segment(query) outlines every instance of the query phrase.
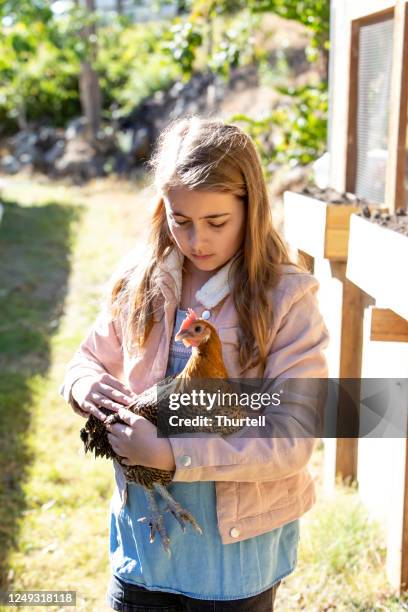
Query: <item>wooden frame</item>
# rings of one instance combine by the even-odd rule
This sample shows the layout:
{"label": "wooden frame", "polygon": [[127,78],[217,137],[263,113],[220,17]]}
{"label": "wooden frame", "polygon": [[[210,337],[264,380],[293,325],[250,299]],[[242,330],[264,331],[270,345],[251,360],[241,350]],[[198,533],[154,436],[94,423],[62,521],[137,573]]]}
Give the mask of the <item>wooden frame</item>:
{"label": "wooden frame", "polygon": [[350,221],[349,254],[346,276],[356,285],[375,299],[378,306],[390,309],[404,319],[408,320],[408,293],[404,285],[404,272],[395,264],[408,262],[408,237],[402,234],[356,215],[352,215]]}
{"label": "wooden frame", "polygon": [[[311,271],[320,268],[320,264],[324,259],[329,265],[329,274],[315,273],[322,286],[328,286],[334,278],[342,284],[342,297],[338,307],[341,311],[341,339],[339,349],[339,378],[359,379],[361,373],[363,322],[366,300],[364,294],[351,282],[346,277],[350,217],[361,208],[348,204],[331,204],[303,194],[288,191],[284,192],[284,217],[285,237],[288,243],[295,247]],[[357,422],[354,438],[343,438],[342,430],[344,402],[339,399],[337,422],[338,437],[333,450],[334,466],[331,476],[333,482],[337,478],[349,483],[356,480],[357,475],[358,426]],[[359,406],[359,397],[354,397],[355,404]],[[333,441],[326,441],[326,447]],[[358,389],[353,390],[358,394]]]}
{"label": "wooden frame", "polygon": [[[404,182],[407,114],[408,108],[408,79],[404,77],[408,69],[408,0],[345,0],[341,2],[331,1],[336,20],[343,26],[337,28],[332,37],[335,49],[337,44],[342,46],[342,53],[332,53],[330,72],[332,76],[330,86],[331,115],[330,120],[330,185],[341,192],[346,191],[355,192],[356,172],[356,123],[358,83],[358,37],[361,26],[379,22],[390,17],[394,19],[393,67],[391,77],[391,96],[388,138],[388,155],[386,171],[384,204],[391,213],[397,208],[405,206]],[[337,41],[336,36],[342,37]]]}
{"label": "wooden frame", "polygon": [[[358,46],[360,28],[365,25],[378,22],[392,16],[394,20],[389,112],[384,202],[380,202],[391,214],[399,207],[405,208],[405,158],[408,145],[406,138],[408,103],[408,0],[332,0],[331,46],[329,87],[330,109],[329,135],[330,165],[329,185],[340,192],[347,191],[355,193],[356,183],[356,127],[359,53]],[[352,213],[350,220],[349,249],[345,279],[355,291],[355,305],[346,298],[347,284],[343,282],[343,314],[347,300],[353,313],[342,322],[341,337],[342,352],[340,372],[348,371],[345,356],[353,357],[349,344],[358,347],[354,355],[355,377],[361,377],[362,344],[371,340],[383,342],[404,343],[408,341],[408,298],[404,284],[405,267],[408,260],[408,237]],[[392,494],[384,522],[387,534],[387,574],[391,584],[400,591],[408,591],[408,440],[400,439],[393,446],[393,465]],[[357,459],[352,441],[337,440],[335,473],[348,463],[344,453],[352,452],[350,468]],[[370,462],[369,448],[359,448],[363,480],[359,483],[361,490],[371,482],[372,475],[369,469],[364,475],[364,465]],[[394,354],[405,355],[405,345],[393,346]],[[379,444],[371,450],[378,456],[384,448]],[[370,298],[375,306],[368,307]],[[398,362],[400,372],[404,362]]]}
{"label": "wooden frame", "polygon": [[288,242],[305,253],[312,257],[323,257],[331,260],[345,262],[347,259],[349,230],[349,220],[352,213],[358,212],[361,208],[347,204],[330,204],[312,197],[286,190],[284,194],[284,212],[285,236]]}
{"label": "wooden frame", "polygon": [[370,340],[375,341],[400,342],[408,342],[408,321],[395,313],[390,309],[374,307],[370,309],[371,319],[369,329],[370,327]]}
{"label": "wooden frame", "polygon": [[359,76],[358,69],[359,54],[360,52],[359,41],[360,31],[361,27],[378,23],[388,20],[394,19],[394,11],[392,7],[373,14],[369,14],[362,17],[351,22],[351,38],[350,61],[349,86],[349,111],[347,135],[346,174],[346,190],[354,193],[356,185],[357,153],[357,133],[358,89]]}

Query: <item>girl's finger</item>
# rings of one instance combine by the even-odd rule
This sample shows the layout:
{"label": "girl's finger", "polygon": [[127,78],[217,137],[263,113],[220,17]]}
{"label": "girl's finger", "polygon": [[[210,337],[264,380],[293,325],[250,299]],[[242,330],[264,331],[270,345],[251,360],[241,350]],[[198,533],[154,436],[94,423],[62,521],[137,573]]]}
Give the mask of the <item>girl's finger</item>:
{"label": "girl's finger", "polygon": [[97,418],[102,421],[105,421],[106,417],[103,412],[98,409],[94,404],[88,401],[84,402],[84,408],[91,414]]}
{"label": "girl's finger", "polygon": [[109,386],[117,390],[122,393],[126,397],[131,399],[134,395],[132,391],[119,381],[119,380],[107,373],[102,376],[100,380],[101,383]]}
{"label": "girl's finger", "polygon": [[123,405],[115,402],[101,393],[94,392],[90,394],[90,395],[95,405],[102,405],[103,407],[116,412],[121,408],[123,408]]}
{"label": "girl's finger", "polygon": [[112,448],[119,457],[120,455],[119,456],[120,448],[120,447],[118,443],[117,438],[113,437],[110,433],[107,434],[108,440]]}
{"label": "girl's finger", "polygon": [[130,411],[125,408],[121,407],[117,412],[121,420],[125,423],[130,426],[133,426],[136,422],[137,421],[143,418],[139,415],[137,415]]}
{"label": "girl's finger", "polygon": [[120,392],[120,391],[109,386],[101,383],[99,393],[114,401],[119,405],[129,406],[134,400]]}

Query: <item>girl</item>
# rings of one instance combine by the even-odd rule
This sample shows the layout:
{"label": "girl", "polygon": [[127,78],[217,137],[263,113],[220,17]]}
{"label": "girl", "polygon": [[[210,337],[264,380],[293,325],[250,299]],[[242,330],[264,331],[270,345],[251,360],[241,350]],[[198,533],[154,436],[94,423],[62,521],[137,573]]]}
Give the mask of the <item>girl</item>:
{"label": "girl", "polygon": [[113,277],[109,300],[70,363],[60,393],[84,419],[91,413],[104,421],[100,406],[117,411],[125,423],[108,426],[110,445],[128,466],[138,464],[175,471],[169,490],[173,497],[196,518],[204,533],[200,535],[188,525],[184,533],[171,515],[165,514],[167,533],[170,539],[171,559],[163,552],[159,536],[150,544],[147,525],[137,519],[149,514],[146,496],[141,486],[126,482],[119,464],[115,462],[116,487],[110,507],[110,560],[112,575],[106,600],[114,610],[139,611],[271,611],[279,582],[296,568],[300,518],[315,502],[314,482],[307,468],[317,438],[296,436],[289,431],[311,407],[288,401],[273,409],[269,437],[157,437],[156,426],[126,409],[136,394],[183,368],[192,349],[173,341],[189,306],[215,326],[222,342],[223,358],[230,378],[327,378],[326,348],[329,335],[317,304],[318,281],[303,268],[290,261],[284,242],[274,228],[260,161],[251,138],[237,127],[218,120],[194,116],[173,122],[161,135],[151,162],[158,198],[152,217],[150,238],[143,251],[130,253]]}

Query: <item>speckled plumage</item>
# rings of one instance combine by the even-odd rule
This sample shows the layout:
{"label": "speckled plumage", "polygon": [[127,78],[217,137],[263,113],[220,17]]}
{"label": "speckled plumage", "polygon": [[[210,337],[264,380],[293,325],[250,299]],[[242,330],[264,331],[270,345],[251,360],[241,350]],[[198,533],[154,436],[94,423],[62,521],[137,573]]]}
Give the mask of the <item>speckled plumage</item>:
{"label": "speckled plumage", "polygon": [[[193,388],[195,379],[206,379],[205,390],[209,392],[208,382],[213,380],[217,389],[223,392],[231,392],[231,388],[225,380],[228,376],[222,356],[222,345],[214,326],[207,321],[196,317],[195,312],[190,309],[175,338],[193,347],[192,353],[185,367],[179,374],[170,376],[141,393],[131,405],[127,406],[128,410],[145,418],[157,426],[158,418],[158,405],[171,393],[180,393],[187,392]],[[137,483],[144,487],[150,496],[153,512],[158,511],[152,497],[153,491],[159,492],[168,502],[169,508],[183,528],[184,524],[183,519],[190,521],[195,529],[200,532],[202,531],[191,515],[171,499],[170,493],[163,488],[170,484],[175,470],[170,471],[138,465],[132,466],[124,465],[110,445],[105,424],[122,422],[119,416],[106,408],[99,406],[101,411],[109,415],[104,423],[91,414],[80,434],[86,451],[93,451],[95,455],[117,460],[121,466],[127,481]],[[234,418],[246,416],[240,405],[221,409],[215,406],[210,415],[224,414]],[[214,425],[211,429],[196,427],[194,431],[204,431],[227,435],[240,430],[237,426],[223,427]],[[154,536],[155,529],[159,530],[165,548],[168,552],[168,541],[162,523],[158,525],[151,518],[151,542]],[[183,410],[183,417],[195,416],[198,411],[192,407]]]}

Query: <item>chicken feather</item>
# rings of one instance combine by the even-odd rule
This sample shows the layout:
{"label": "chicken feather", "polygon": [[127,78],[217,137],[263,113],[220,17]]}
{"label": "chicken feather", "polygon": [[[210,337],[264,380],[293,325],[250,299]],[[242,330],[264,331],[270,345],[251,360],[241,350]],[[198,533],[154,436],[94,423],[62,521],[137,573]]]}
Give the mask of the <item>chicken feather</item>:
{"label": "chicken feather", "polygon": [[[222,344],[214,326],[206,320],[197,317],[194,311],[189,308],[188,313],[175,337],[176,341],[181,341],[187,346],[193,346],[192,353],[183,370],[178,374],[169,376],[138,395],[133,403],[127,407],[128,410],[147,419],[156,426],[158,425],[158,412],[160,405],[165,404],[170,394],[188,392],[193,381],[197,379],[206,379],[206,391],[208,391],[208,379],[215,385],[214,389],[224,392],[231,392],[231,388],[227,381],[228,375],[222,356]],[[108,417],[104,423],[91,414],[80,434],[86,451],[92,451],[94,455],[117,460],[121,467],[127,481],[139,484],[146,490],[152,515],[148,518],[142,517],[137,520],[150,523],[150,541],[154,540],[155,531],[159,531],[165,551],[170,555],[169,540],[153,494],[156,490],[167,502],[166,510],[170,510],[184,530],[185,520],[189,521],[198,533],[203,533],[195,518],[174,500],[166,488],[172,481],[174,471],[165,470],[139,465],[125,466],[110,445],[106,428],[107,423],[122,423],[120,416],[101,405],[99,409]],[[245,411],[239,406],[223,407],[221,411],[219,406],[212,410],[211,415],[223,414],[233,418],[245,417]],[[229,435],[241,429],[238,425],[222,426],[213,425],[210,429],[197,427],[193,430]],[[198,412],[193,406],[188,409],[183,408],[183,416],[195,416]]]}

